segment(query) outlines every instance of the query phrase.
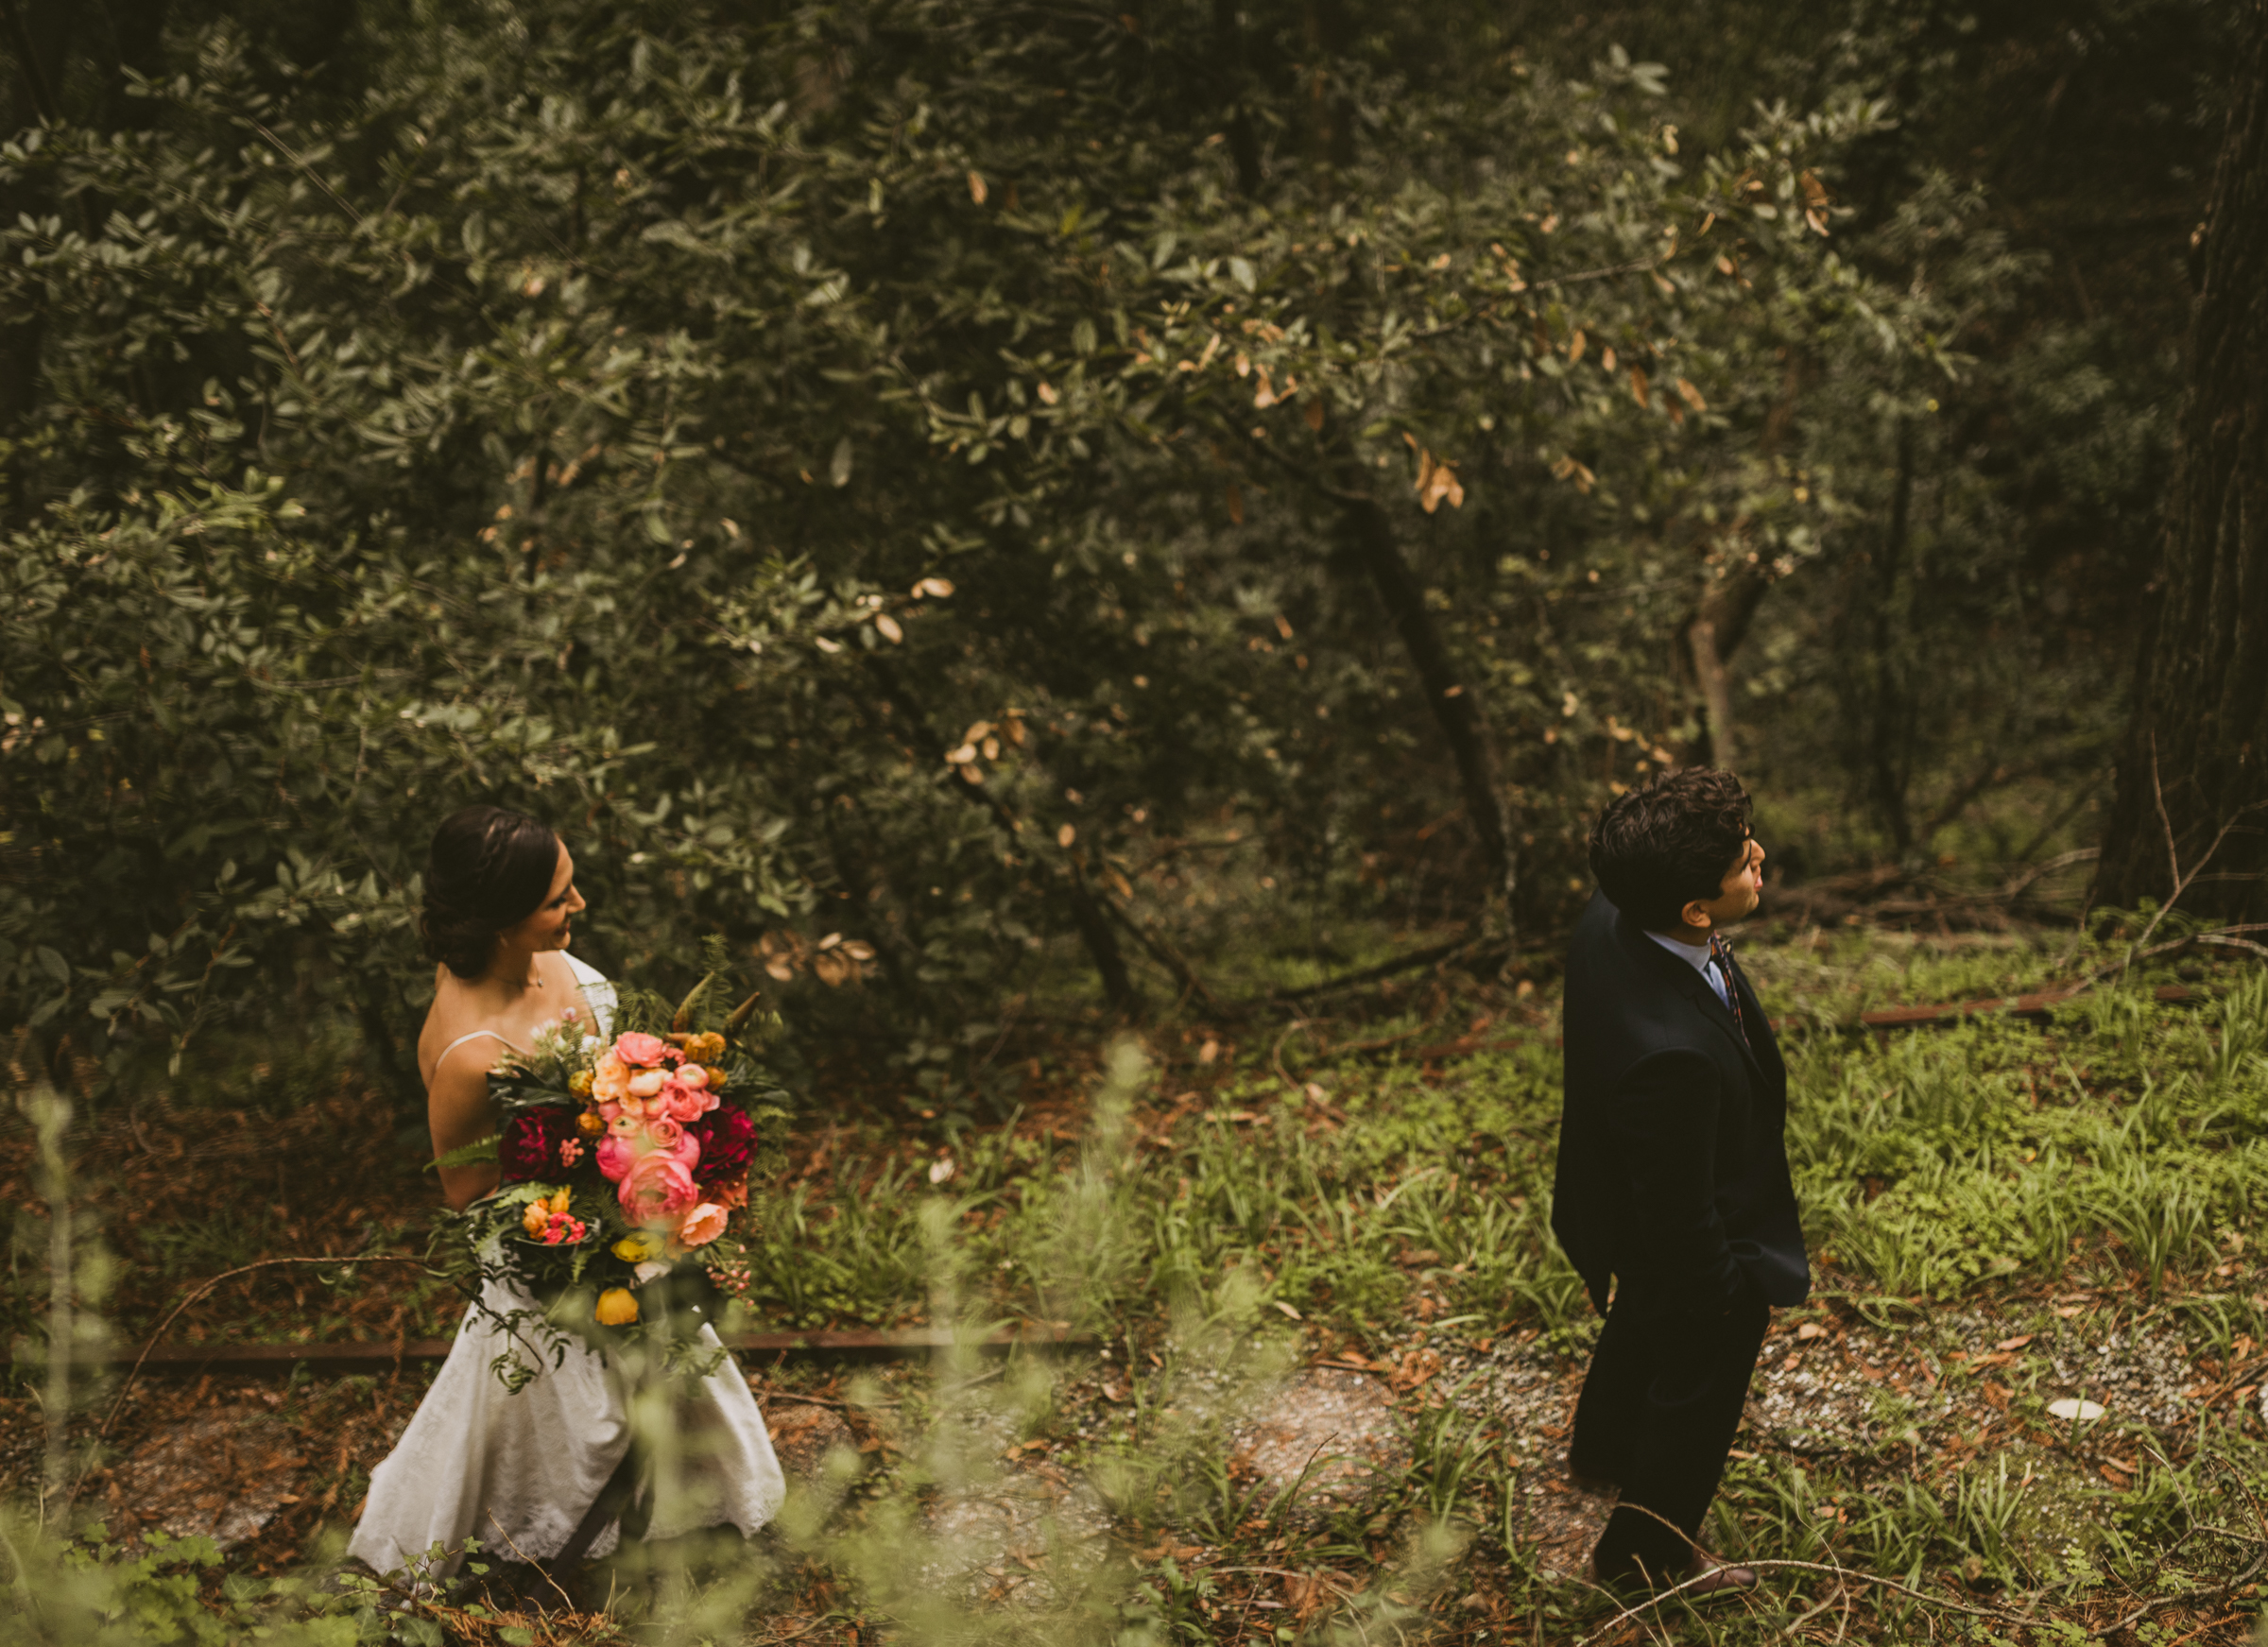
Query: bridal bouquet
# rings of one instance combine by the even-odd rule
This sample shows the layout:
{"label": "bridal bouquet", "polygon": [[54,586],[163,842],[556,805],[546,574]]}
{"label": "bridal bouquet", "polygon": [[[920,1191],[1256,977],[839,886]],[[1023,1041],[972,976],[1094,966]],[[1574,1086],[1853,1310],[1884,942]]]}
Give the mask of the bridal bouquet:
{"label": "bridal bouquet", "polygon": [[[691,1028],[711,980],[704,980],[659,1033],[630,1029],[608,1038],[585,1035],[572,1011],[539,1037],[529,1053],[509,1053],[490,1073],[490,1091],[504,1119],[500,1134],[449,1160],[493,1158],[500,1167],[501,1186],[467,1211],[480,1271],[514,1279],[539,1302],[547,1328],[577,1334],[599,1347],[656,1339],[675,1365],[726,1296],[744,1295],[749,1280],[743,1244],[750,1168],[757,1149],[757,1105],[782,1095],[742,1039],[757,999],[753,996],[714,1029]],[[660,1016],[625,990],[624,1019]]]}

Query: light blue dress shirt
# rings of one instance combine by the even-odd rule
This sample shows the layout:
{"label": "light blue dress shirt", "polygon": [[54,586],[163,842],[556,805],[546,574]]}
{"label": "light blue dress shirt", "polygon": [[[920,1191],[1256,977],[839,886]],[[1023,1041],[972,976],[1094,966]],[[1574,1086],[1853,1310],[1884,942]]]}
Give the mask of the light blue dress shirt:
{"label": "light blue dress shirt", "polygon": [[1709,946],[1694,946],[1650,931],[1645,935],[1661,947],[1699,971],[1727,1009],[1732,1011],[1732,997],[1728,980],[1723,975]]}

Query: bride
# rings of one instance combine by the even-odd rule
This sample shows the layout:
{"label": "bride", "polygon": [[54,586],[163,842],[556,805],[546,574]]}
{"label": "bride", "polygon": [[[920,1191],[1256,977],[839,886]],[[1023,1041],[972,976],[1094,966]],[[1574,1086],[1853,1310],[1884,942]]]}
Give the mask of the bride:
{"label": "bride", "polygon": [[[523,1330],[518,1359],[542,1368],[518,1391],[509,1391],[490,1364],[516,1347],[501,1317],[538,1307],[517,1285],[491,1277],[464,1318],[449,1355],[392,1453],[376,1469],[349,1553],[382,1574],[404,1569],[439,1544],[447,1553],[435,1575],[454,1570],[470,1537],[500,1560],[545,1560],[559,1553],[630,1444],[629,1398],[620,1367],[576,1341],[556,1368],[546,1334]],[[543,823],[506,809],[479,805],[454,814],[437,831],[427,868],[421,933],[437,967],[435,995],[418,1044],[436,1158],[495,1134],[498,1121],[487,1094],[487,1072],[504,1048],[526,1049],[544,1026],[573,1017],[591,1034],[610,1035],[615,991],[599,971],[567,953],[573,917],[584,908],[566,845]],[[681,1387],[662,1418],[670,1452],[684,1459],[673,1490],[660,1491],[645,1535],[658,1539],[728,1522],[748,1535],[768,1521],[784,1498],[784,1482],[758,1408],[739,1367],[728,1356],[717,1373]],[[498,1186],[493,1162],[439,1169],[443,1197],[457,1210]],[[615,1547],[619,1529],[608,1527],[589,1551],[599,1556]]]}

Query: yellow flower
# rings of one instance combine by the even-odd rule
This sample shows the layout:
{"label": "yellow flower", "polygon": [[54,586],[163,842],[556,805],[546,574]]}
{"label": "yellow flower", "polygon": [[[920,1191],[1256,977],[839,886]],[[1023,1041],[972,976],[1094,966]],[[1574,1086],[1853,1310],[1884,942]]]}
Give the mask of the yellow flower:
{"label": "yellow flower", "polygon": [[579,1131],[588,1136],[598,1136],[606,1130],[606,1122],[596,1111],[587,1110],[577,1115],[576,1125]]}
{"label": "yellow flower", "polygon": [[569,1088],[571,1092],[579,1097],[589,1097],[593,1091],[593,1076],[590,1071],[577,1071],[570,1077]]}
{"label": "yellow flower", "polygon": [[687,1062],[707,1064],[722,1056],[726,1049],[724,1037],[714,1032],[706,1032],[686,1038],[682,1046]]}
{"label": "yellow flower", "polygon": [[627,1289],[614,1288],[603,1292],[595,1305],[594,1317],[600,1324],[610,1326],[625,1326],[636,1321],[639,1313],[639,1306],[633,1295]]}
{"label": "yellow flower", "polygon": [[569,1211],[571,1192],[569,1188],[562,1187],[550,1197],[548,1202],[549,1210],[553,1214],[563,1214]]}
{"label": "yellow flower", "polygon": [[633,1234],[617,1241],[611,1248],[613,1255],[623,1261],[634,1264],[647,1261],[657,1256],[658,1244],[649,1235]]}

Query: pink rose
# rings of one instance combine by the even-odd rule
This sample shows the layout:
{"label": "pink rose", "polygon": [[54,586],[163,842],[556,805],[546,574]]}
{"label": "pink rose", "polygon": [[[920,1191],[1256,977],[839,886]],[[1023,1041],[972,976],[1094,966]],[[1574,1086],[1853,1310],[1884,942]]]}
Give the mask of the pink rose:
{"label": "pink rose", "polygon": [[671,1118],[681,1124],[690,1124],[717,1107],[718,1097],[713,1092],[673,1082],[664,1094]]}
{"label": "pink rose", "polygon": [[681,1245],[692,1247],[706,1244],[724,1232],[730,1215],[725,1209],[713,1203],[702,1203],[695,1207],[686,1216],[678,1232],[677,1239]]}
{"label": "pink rose", "polygon": [[624,1106],[607,1124],[607,1132],[613,1137],[634,1140],[644,1132],[644,1121],[641,1113]]}
{"label": "pink rose", "polygon": [[629,1071],[614,1052],[609,1051],[599,1059],[593,1075],[592,1095],[603,1103],[619,1102],[628,1094]]}
{"label": "pink rose", "polygon": [[684,1212],[696,1205],[699,1197],[687,1166],[673,1156],[657,1153],[639,1158],[620,1182],[617,1194],[627,1216],[635,1225],[677,1224]]}
{"label": "pink rose", "polygon": [[602,1174],[609,1181],[621,1183],[638,1158],[638,1152],[628,1139],[616,1135],[610,1135],[599,1142],[596,1149],[596,1160]]}
{"label": "pink rose", "polygon": [[613,1050],[623,1062],[629,1065],[650,1068],[660,1063],[666,1048],[660,1037],[635,1032],[627,1032],[617,1038]]}
{"label": "pink rose", "polygon": [[698,1160],[701,1141],[676,1121],[666,1118],[659,1118],[646,1123],[644,1136],[640,1144],[641,1152],[667,1155],[690,1168]]}
{"label": "pink rose", "polygon": [[605,1102],[597,1105],[597,1112],[602,1122],[612,1123],[622,1112],[622,1105],[618,1102]]}
{"label": "pink rose", "polygon": [[672,1084],[694,1089],[706,1088],[709,1079],[708,1072],[696,1063],[681,1067],[672,1077]]}

